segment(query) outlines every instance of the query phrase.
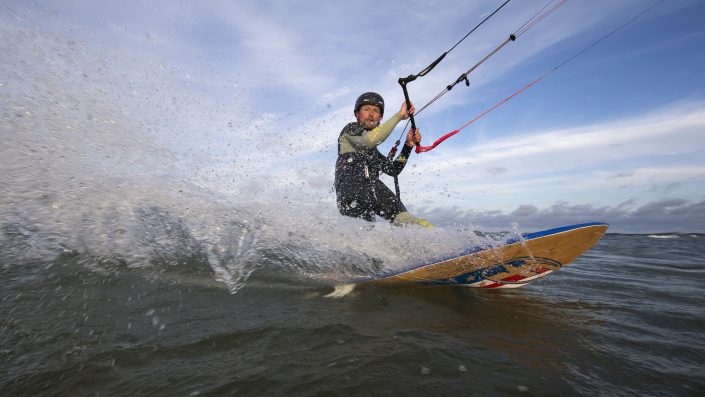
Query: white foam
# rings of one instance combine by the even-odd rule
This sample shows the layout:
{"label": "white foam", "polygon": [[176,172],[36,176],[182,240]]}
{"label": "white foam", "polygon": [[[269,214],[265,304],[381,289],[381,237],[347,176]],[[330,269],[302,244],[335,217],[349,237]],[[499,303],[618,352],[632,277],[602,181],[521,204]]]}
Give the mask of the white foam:
{"label": "white foam", "polygon": [[341,284],[335,286],[334,291],[326,295],[324,295],[324,297],[329,298],[339,298],[344,297],[348,295],[354,290],[355,286],[355,284]]}

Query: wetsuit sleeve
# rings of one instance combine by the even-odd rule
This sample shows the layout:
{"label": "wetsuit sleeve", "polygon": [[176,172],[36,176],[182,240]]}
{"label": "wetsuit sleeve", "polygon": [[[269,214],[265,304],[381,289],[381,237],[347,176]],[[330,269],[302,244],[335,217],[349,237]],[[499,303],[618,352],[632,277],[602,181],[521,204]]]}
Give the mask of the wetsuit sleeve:
{"label": "wetsuit sleeve", "polygon": [[408,159],[411,154],[412,148],[404,144],[401,152],[397,158],[393,161],[388,161],[385,156],[383,163],[382,172],[383,172],[391,176],[395,176],[401,173],[407,163]]}
{"label": "wetsuit sleeve", "polygon": [[339,154],[343,154],[353,152],[370,149],[375,147],[383,142],[389,136],[401,119],[401,117],[397,112],[394,116],[379,126],[369,131],[366,131],[359,135],[341,134],[340,141],[340,150]]}

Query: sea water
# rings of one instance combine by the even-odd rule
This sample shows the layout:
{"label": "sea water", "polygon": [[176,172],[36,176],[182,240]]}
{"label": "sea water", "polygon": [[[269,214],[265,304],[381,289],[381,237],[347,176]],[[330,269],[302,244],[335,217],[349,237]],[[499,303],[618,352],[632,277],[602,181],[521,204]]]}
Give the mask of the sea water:
{"label": "sea water", "polygon": [[[458,287],[360,288],[340,299],[323,298],[332,288],[304,276],[302,269],[316,266],[309,257],[319,257],[317,252],[295,252],[288,249],[270,251],[234,294],[218,277],[206,253],[164,252],[149,269],[128,264],[120,257],[104,257],[69,251],[52,258],[17,259],[5,253],[18,248],[4,241],[0,280],[2,284],[0,390],[6,396],[35,395],[396,395],[700,395],[705,392],[704,359],[705,299],[701,291],[705,280],[703,235],[673,235],[668,240],[644,235],[607,234],[597,246],[565,269],[521,289],[496,291]],[[338,264],[360,265],[365,256],[340,256]],[[161,248],[155,239],[153,249],[157,254]]]}

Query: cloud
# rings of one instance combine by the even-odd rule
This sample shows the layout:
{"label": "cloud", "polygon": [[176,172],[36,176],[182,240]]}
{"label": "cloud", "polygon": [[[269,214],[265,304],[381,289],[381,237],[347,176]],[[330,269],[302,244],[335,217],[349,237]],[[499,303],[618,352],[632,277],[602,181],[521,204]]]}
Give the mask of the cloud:
{"label": "cloud", "polygon": [[590,200],[597,205],[613,205],[638,195],[643,200],[654,201],[668,195],[680,195],[697,200],[702,195],[697,187],[705,183],[705,165],[702,161],[705,149],[702,133],[705,127],[705,103],[679,103],[635,117],[566,129],[528,132],[524,134],[493,139],[475,145],[460,141],[449,141],[432,152],[412,158],[413,177],[402,177],[407,191],[419,191],[419,199],[433,199],[437,192],[450,189],[456,193],[448,200],[457,205],[484,209],[499,208],[506,211],[524,197],[533,197],[533,204],[546,206],[557,200],[568,201]]}
{"label": "cloud", "polygon": [[705,201],[696,202],[671,198],[648,203],[635,208],[628,203],[624,205],[599,207],[589,204],[571,204],[559,202],[542,209],[530,204],[520,205],[512,212],[463,210],[457,207],[422,208],[416,211],[417,215],[428,218],[438,225],[448,227],[456,225],[462,226],[473,225],[480,230],[511,230],[515,222],[521,231],[528,232],[574,224],[597,221],[610,223],[609,231],[615,233],[695,232],[705,233]]}
{"label": "cloud", "polygon": [[434,170],[442,171],[470,163],[482,166],[507,163],[531,163],[535,166],[524,169],[530,171],[542,166],[561,163],[583,165],[610,160],[618,157],[622,160],[626,157],[636,157],[648,154],[667,154],[671,155],[693,150],[694,146],[699,149],[705,147],[705,143],[699,143],[700,132],[705,128],[705,103],[695,102],[674,105],[634,117],[610,122],[565,129],[544,131],[535,131],[496,139],[476,145],[446,144],[439,152]]}

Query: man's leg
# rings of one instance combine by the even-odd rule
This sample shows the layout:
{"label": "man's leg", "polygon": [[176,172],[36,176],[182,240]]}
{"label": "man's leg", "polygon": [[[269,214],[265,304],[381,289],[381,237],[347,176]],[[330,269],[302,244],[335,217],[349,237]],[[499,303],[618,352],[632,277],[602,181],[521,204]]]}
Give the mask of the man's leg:
{"label": "man's leg", "polygon": [[405,211],[398,214],[394,219],[393,224],[397,226],[401,226],[405,225],[416,224],[425,227],[433,227],[434,225],[428,221],[422,218],[417,217],[408,212]]}
{"label": "man's leg", "polygon": [[[372,206],[366,196],[360,192],[356,192],[351,194],[339,194],[336,201],[339,211],[342,215],[358,218],[371,222],[374,221],[374,214]],[[352,192],[344,192],[348,193]]]}
{"label": "man's leg", "polygon": [[404,205],[399,201],[394,193],[383,183],[381,181],[377,180],[375,184],[376,205],[375,212],[380,216],[394,223],[394,225],[399,226],[410,224],[417,224],[426,227],[434,227],[431,223],[424,219],[416,217],[407,211]]}

